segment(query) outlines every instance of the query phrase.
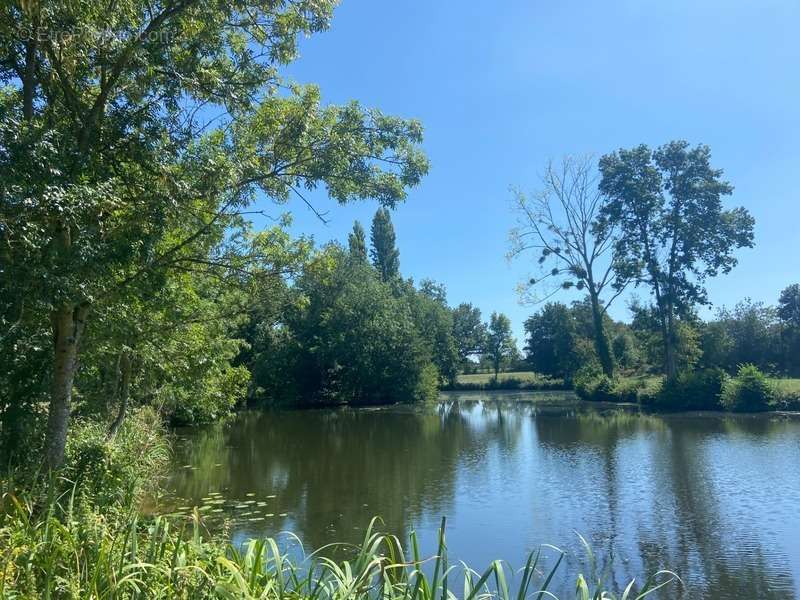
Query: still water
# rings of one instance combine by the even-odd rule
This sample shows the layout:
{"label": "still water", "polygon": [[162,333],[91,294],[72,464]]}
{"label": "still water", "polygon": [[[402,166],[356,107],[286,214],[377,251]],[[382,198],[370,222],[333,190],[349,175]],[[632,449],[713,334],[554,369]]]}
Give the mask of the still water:
{"label": "still water", "polygon": [[741,416],[709,414],[647,415],[619,408],[581,404],[568,394],[556,393],[443,394],[437,406],[250,412],[222,425],[181,431],[170,483],[181,509],[201,505],[209,523],[227,531],[234,542],[290,530],[299,536],[308,551],[334,541],[359,542],[373,515],[383,517],[384,529],[405,538],[415,529],[429,554],[436,552],[435,536],[441,517],[446,515],[449,556],[482,571],[496,557],[519,569],[530,551],[547,542],[568,552],[556,592],[572,595],[575,572],[589,568],[576,533],[582,534],[601,557],[610,587],[620,590],[629,579],[667,568],[677,572],[686,583],[682,592],[674,588],[662,598],[800,598],[800,418],[775,415]]}

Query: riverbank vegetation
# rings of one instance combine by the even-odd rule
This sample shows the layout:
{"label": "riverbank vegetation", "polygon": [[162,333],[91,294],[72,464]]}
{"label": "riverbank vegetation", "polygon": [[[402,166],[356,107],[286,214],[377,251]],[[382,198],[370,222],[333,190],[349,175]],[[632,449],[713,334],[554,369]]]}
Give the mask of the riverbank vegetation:
{"label": "riverbank vegetation", "polygon": [[[202,512],[195,507],[190,517],[146,516],[138,510],[144,495],[158,493],[159,475],[167,458],[167,434],[152,409],[134,410],[111,442],[95,423],[79,422],[72,429],[61,474],[34,484],[30,470],[18,469],[14,478],[4,479],[0,491],[0,598],[264,598],[329,599],[416,598],[421,600],[445,597],[478,598],[556,597],[546,591],[556,576],[563,577],[563,552],[544,546],[531,553],[521,570],[513,570],[499,560],[481,572],[449,563],[443,522],[437,548],[421,548],[413,532],[409,543],[379,531],[377,520],[367,529],[362,545],[338,548],[334,559],[330,553],[302,555],[287,548],[285,539],[258,539],[236,547],[206,529]],[[621,591],[625,598],[641,598],[664,586],[678,587],[676,575],[661,571],[645,582],[632,582]],[[587,598],[598,592],[611,599],[604,581],[592,571],[591,553],[589,576],[576,575],[577,589]]]}

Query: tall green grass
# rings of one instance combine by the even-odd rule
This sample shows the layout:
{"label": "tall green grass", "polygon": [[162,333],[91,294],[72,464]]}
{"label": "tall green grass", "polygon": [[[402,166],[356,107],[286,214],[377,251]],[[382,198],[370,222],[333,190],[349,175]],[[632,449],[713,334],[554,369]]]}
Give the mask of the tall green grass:
{"label": "tall green grass", "polygon": [[[101,511],[81,512],[75,503],[75,494],[53,498],[41,509],[9,492],[3,495],[0,522],[0,547],[2,551],[0,598],[82,598],[101,599],[134,598],[192,599],[196,598],[322,600],[357,599],[406,600],[487,599],[511,600],[557,598],[548,590],[565,555],[553,547],[543,547],[530,554],[523,569],[514,573],[503,561],[494,561],[481,574],[462,564],[454,565],[448,561],[444,520],[435,554],[426,558],[413,533],[407,549],[397,537],[377,532],[371,525],[360,547],[355,548],[348,559],[332,559],[317,552],[301,560],[291,560],[274,538],[252,540],[241,549],[209,538],[196,511],[188,523],[181,525],[163,516],[144,521],[132,510],[109,519]],[[677,576],[662,570],[637,589],[633,581],[617,595],[602,588],[602,581],[576,576],[577,599],[631,600],[645,597],[667,585],[676,585]],[[555,559],[552,567],[543,568],[543,551],[549,548]]]}

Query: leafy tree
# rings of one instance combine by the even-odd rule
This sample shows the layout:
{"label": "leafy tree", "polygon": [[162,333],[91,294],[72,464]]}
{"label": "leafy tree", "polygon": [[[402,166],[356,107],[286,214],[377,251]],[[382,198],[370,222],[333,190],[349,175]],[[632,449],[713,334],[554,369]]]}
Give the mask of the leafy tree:
{"label": "leafy tree", "polygon": [[731,310],[723,308],[718,311],[717,320],[724,330],[727,338],[727,352],[719,366],[730,372],[734,372],[742,364],[752,364],[763,370],[773,370],[778,360],[780,336],[776,310],[759,302],[754,302],[748,298],[738,304]]}
{"label": "leafy tree", "polygon": [[405,291],[405,296],[408,300],[411,308],[412,316],[423,342],[427,348],[427,352],[436,366],[439,374],[444,381],[455,382],[458,370],[458,355],[456,343],[453,333],[453,316],[447,304],[445,287],[427,279],[421,282],[419,292],[411,287]]}
{"label": "leafy tree", "polygon": [[425,296],[431,300],[443,306],[447,307],[447,294],[445,285],[426,278],[420,282],[419,293]]}
{"label": "leafy tree", "polygon": [[316,87],[283,86],[278,68],[296,56],[296,36],[327,29],[335,2],[303,0],[289,3],[238,2],[234,4],[181,1],[157,5],[141,0],[125,0],[110,11],[97,3],[6,3],[0,11],[0,147],[0,168],[4,172],[0,216],[5,244],[0,292],[4,323],[21,322],[13,333],[49,328],[53,354],[45,376],[49,379],[46,454],[49,467],[61,465],[82,338],[92,317],[110,307],[136,301],[141,280],[164,284],[167,273],[208,263],[210,243],[242,223],[243,209],[260,193],[280,203],[322,184],[337,202],[369,197],[392,207],[427,171],[427,162],[418,147],[422,133],[419,123],[397,119],[352,103],[322,108]]}
{"label": "leafy tree", "polygon": [[[645,364],[663,372],[663,366],[665,361],[663,339],[660,326],[660,322],[657,309],[652,305],[643,305],[634,300],[629,307],[633,315],[630,327],[637,339],[643,355]],[[698,364],[702,356],[702,350],[699,330],[700,324],[695,314],[691,313],[676,321],[674,332],[674,357],[678,371],[690,371]]]}
{"label": "leafy tree", "polygon": [[487,332],[486,326],[482,321],[480,309],[469,303],[460,303],[453,311],[453,334],[459,358],[462,365],[472,356],[481,354],[485,344]]}
{"label": "leafy tree", "polygon": [[355,221],[354,223],[352,232],[348,235],[348,240],[350,255],[354,258],[366,262],[367,258],[366,238],[364,229],[359,221]]}
{"label": "leafy tree", "polygon": [[377,272],[364,262],[350,260],[349,253],[334,243],[323,249],[306,267],[297,282],[295,291],[299,294],[279,323],[267,324],[253,341],[252,365],[254,381],[262,397],[275,401],[317,403],[389,403],[428,399],[436,392],[439,374],[433,363],[432,348],[422,336],[404,297],[398,297],[391,285],[381,280]]}
{"label": "leafy tree", "polygon": [[384,282],[391,281],[399,277],[399,251],[396,247],[396,241],[394,229],[388,209],[382,207],[374,215],[371,228],[371,248],[370,252],[373,263]]}
{"label": "leafy tree", "polygon": [[783,328],[782,333],[782,366],[786,371],[795,376],[800,374],[800,284],[793,284],[782,290],[778,302],[777,315],[781,322]]}
{"label": "leafy tree", "polygon": [[579,337],[575,318],[567,306],[561,303],[546,303],[539,312],[531,316],[525,321],[526,343],[525,349],[528,362],[535,371],[546,375],[570,379],[581,365],[578,344]]}
{"label": "leafy tree", "polygon": [[511,326],[510,319],[505,315],[501,313],[493,312],[491,316],[487,329],[486,342],[484,349],[484,354],[488,356],[491,361],[495,379],[496,381],[501,368],[510,358],[516,348],[516,342],[511,333]]}
{"label": "leafy tree", "polygon": [[793,284],[781,291],[778,303],[777,315],[783,322],[792,327],[800,329],[800,284]]}
{"label": "leafy tree", "polygon": [[730,362],[733,351],[734,342],[727,328],[727,323],[719,320],[714,320],[703,323],[700,329],[700,343],[702,354],[700,361],[700,366],[704,368],[725,369],[730,370]]}
{"label": "leafy tree", "polygon": [[602,157],[599,164],[602,177],[599,188],[606,198],[601,213],[601,230],[617,228],[615,268],[619,277],[648,285],[653,293],[655,314],[663,345],[664,371],[671,379],[677,372],[678,318],[689,313],[695,305],[709,303],[704,285],[707,278],[729,272],[736,264],[735,249],[753,246],[753,219],[744,208],[722,209],[722,197],[732,193],[732,186],[722,179],[722,171],[711,167],[709,147],[701,145],[691,148],[686,141],[674,141],[653,151],[644,144],[629,150],[622,149]]}
{"label": "leafy tree", "polygon": [[[560,289],[586,290],[591,311],[594,344],[604,375],[613,376],[613,357],[604,323],[605,312],[627,285],[628,273],[623,270],[613,270],[614,253],[618,232],[614,222],[602,227],[597,226],[603,200],[597,188],[597,177],[590,157],[579,158],[567,157],[559,168],[549,163],[543,177],[543,188],[531,198],[515,191],[515,204],[518,215],[518,225],[511,231],[512,245],[511,256],[518,256],[532,250],[538,253],[538,265],[552,265],[544,275],[529,280],[527,288],[542,288],[552,281],[558,284],[544,296],[548,298]],[[603,300],[604,293],[611,294]]]}
{"label": "leafy tree", "polygon": [[626,328],[616,333],[612,339],[612,348],[616,364],[620,366],[620,368],[628,370],[635,369],[640,366],[640,357],[639,348],[635,336]]}

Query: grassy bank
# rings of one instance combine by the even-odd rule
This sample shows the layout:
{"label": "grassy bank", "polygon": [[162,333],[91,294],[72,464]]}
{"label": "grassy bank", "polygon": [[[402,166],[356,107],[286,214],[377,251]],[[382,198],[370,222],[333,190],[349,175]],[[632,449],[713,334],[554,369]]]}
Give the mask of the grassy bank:
{"label": "grassy bank", "polygon": [[743,404],[737,402],[737,395],[741,395],[742,385],[754,386],[752,381],[742,381],[743,375],[729,376],[719,371],[709,370],[682,374],[673,382],[666,382],[663,376],[640,375],[636,376],[619,376],[612,379],[601,376],[578,378],[575,385],[575,390],[578,396],[587,401],[626,402],[670,410],[727,410],[742,412],[766,410],[781,411],[800,411],[800,379],[767,377],[748,367],[749,375],[756,378],[756,389],[748,389],[743,393],[751,399]]}
{"label": "grassy bank", "polygon": [[[413,533],[408,543],[369,527],[362,544],[337,554],[348,557],[335,560],[316,553],[297,559],[289,558],[275,539],[252,540],[240,547],[209,534],[197,509],[188,517],[145,517],[137,509],[143,494],[156,482],[153,475],[164,459],[165,439],[154,426],[151,413],[130,418],[114,441],[107,441],[104,429],[90,424],[76,428],[62,476],[43,480],[34,474],[19,472],[3,478],[0,499],[0,598],[187,599],[343,600],[347,599],[420,600],[496,598],[503,600],[527,598],[557,598],[548,591],[556,576],[562,577],[564,553],[546,546],[532,552],[521,570],[514,571],[503,561],[494,561],[480,573],[448,561],[444,522],[440,530],[438,547],[421,549]],[[578,598],[641,598],[664,586],[678,586],[675,575],[660,571],[651,579],[626,586],[618,596],[609,592],[600,578],[574,575]]]}
{"label": "grassy bank", "polygon": [[499,373],[496,380],[493,373],[459,374],[455,383],[442,388],[449,391],[473,391],[496,390],[561,390],[568,389],[563,380],[550,378],[531,371],[525,372],[507,372]]}
{"label": "grassy bank", "polygon": [[800,410],[800,378],[769,378],[770,385],[772,386],[776,397],[779,403],[784,405],[788,408],[794,407],[793,410]]}

